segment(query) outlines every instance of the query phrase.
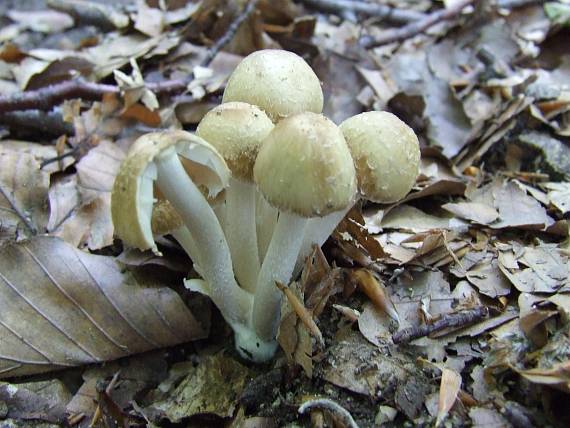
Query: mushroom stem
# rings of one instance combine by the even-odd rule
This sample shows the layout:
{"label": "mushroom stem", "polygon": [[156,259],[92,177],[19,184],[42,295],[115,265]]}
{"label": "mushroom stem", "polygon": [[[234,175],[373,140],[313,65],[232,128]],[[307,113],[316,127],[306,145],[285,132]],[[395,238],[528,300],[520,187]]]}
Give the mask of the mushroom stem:
{"label": "mushroom stem", "polygon": [[257,281],[257,277],[260,267],[257,238],[255,210],[256,190],[254,185],[231,178],[230,185],[226,191],[226,207],[225,230],[233,264],[234,273],[240,286],[250,293],[254,293]]}
{"label": "mushroom stem", "polygon": [[182,226],[170,232],[170,233],[176,240],[183,249],[189,256],[192,260],[194,269],[198,274],[202,275],[201,263],[200,256],[200,252],[197,246],[195,241],[190,232],[186,226]]}
{"label": "mushroom stem", "polygon": [[276,282],[287,284],[289,283],[302,242],[307,219],[291,213],[281,211],[268,249],[259,274],[254,300],[252,318],[253,329],[261,339],[268,341],[275,339],[280,318],[280,308],[282,293],[276,286]]}
{"label": "mushroom stem", "polygon": [[256,201],[256,213],[257,235],[259,255],[259,260],[263,262],[273,234],[278,217],[278,210],[270,205],[258,191]]}
{"label": "mushroom stem", "polygon": [[236,282],[233,273],[230,251],[220,224],[214,212],[204,196],[186,173],[175,150],[171,148],[160,154],[155,160],[157,168],[157,185],[166,198],[179,213],[194,240],[196,247],[200,249],[200,263],[204,278],[209,285],[210,296],[228,323],[233,326],[237,324],[248,325],[252,303],[251,294],[240,288]]}
{"label": "mushroom stem", "polygon": [[325,243],[328,238],[334,231],[337,226],[352,207],[352,204],[345,209],[331,213],[323,217],[310,218],[308,221],[303,238],[303,243],[302,243],[293,273],[294,278],[302,270],[306,258],[310,255],[315,244],[320,247]]}

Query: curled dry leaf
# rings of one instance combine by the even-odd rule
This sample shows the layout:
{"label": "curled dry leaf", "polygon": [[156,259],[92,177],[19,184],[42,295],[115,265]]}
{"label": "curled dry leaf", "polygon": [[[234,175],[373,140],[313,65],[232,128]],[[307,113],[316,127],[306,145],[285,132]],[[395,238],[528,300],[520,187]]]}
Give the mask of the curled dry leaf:
{"label": "curled dry leaf", "polygon": [[176,294],[147,273],[144,277],[124,270],[112,258],[87,254],[74,248],[57,238],[41,236],[26,243],[7,245],[0,250],[0,341],[3,345],[0,354],[0,376],[14,376],[36,373],[78,365],[107,361],[128,355],[204,337],[207,333]]}
{"label": "curled dry leaf", "polygon": [[458,373],[452,370],[444,368],[442,374],[439,395],[437,420],[436,422],[436,426],[440,426],[443,421],[446,417],[453,406],[456,400],[461,387],[462,379]]}
{"label": "curled dry leaf", "polygon": [[0,222],[1,226],[0,239],[13,238],[21,230],[27,228],[29,232],[42,232],[47,225],[48,213],[47,195],[49,184],[50,170],[40,168],[41,161],[47,153],[52,156],[56,156],[55,150],[34,150],[33,145],[23,142],[15,142],[3,141],[0,150]]}

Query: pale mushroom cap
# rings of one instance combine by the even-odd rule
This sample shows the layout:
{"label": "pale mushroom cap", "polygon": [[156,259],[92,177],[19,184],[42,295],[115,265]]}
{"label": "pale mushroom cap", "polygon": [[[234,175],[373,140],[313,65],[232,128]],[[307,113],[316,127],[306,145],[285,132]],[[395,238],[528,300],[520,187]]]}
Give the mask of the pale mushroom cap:
{"label": "pale mushroom cap", "polygon": [[259,106],[275,122],[290,115],[306,111],[318,113],[322,112],[323,106],[323,95],[319,80],[308,64],[299,56],[289,51],[268,49],[254,52],[242,60],[231,75],[223,95],[223,103],[234,101],[240,101]]}
{"label": "pale mushroom cap", "polygon": [[[163,131],[144,135],[136,141],[123,162],[114,183],[111,198],[111,212],[115,233],[129,246],[144,250],[148,249],[157,250],[153,237],[152,220],[155,215],[162,215],[153,212],[154,197],[153,192],[156,170],[153,160],[161,153],[172,148],[187,162],[185,166],[189,172],[195,173],[194,169],[200,172],[194,180],[197,185],[207,190],[211,197],[218,195],[228,185],[230,172],[221,156],[216,149],[199,137],[184,131]],[[170,229],[177,221],[171,207],[164,206],[168,216],[159,220],[164,223],[159,227]],[[153,226],[158,227],[156,218]]]}
{"label": "pale mushroom cap", "polygon": [[234,178],[247,182],[253,182],[253,166],[261,144],[273,128],[273,124],[266,114],[256,106],[242,102],[229,102],[218,106],[206,114],[198,126],[196,133],[216,148],[224,158],[230,169]]}
{"label": "pale mushroom cap", "polygon": [[305,112],[284,119],[277,124],[265,141],[258,155],[254,168],[254,179],[259,189],[269,203],[281,210],[290,211],[304,217],[324,216],[332,212],[342,210],[353,202],[356,191],[356,183],[355,170],[350,153],[341,131],[333,122],[319,114]]}
{"label": "pale mushroom cap", "polygon": [[418,139],[413,130],[396,116],[387,112],[373,111],[359,114],[344,121],[340,126],[353,157],[356,168],[360,194],[368,200],[381,203],[390,203],[402,199],[411,189],[414,184],[419,173],[420,152]]}

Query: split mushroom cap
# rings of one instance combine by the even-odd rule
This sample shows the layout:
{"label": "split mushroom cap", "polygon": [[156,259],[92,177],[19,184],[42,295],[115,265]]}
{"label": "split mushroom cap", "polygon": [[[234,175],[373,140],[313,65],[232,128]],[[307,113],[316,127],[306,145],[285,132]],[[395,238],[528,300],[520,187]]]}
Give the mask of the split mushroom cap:
{"label": "split mushroom cap", "polygon": [[278,209],[292,212],[303,217],[324,216],[332,212],[344,209],[353,201],[356,191],[355,171],[350,152],[340,129],[330,120],[319,114],[307,112],[294,115],[279,122],[266,139],[258,155],[254,168],[254,179],[267,201]]}
{"label": "split mushroom cap", "polygon": [[234,178],[247,182],[253,182],[253,166],[260,147],[263,141],[273,128],[273,124],[264,112],[254,105],[242,102],[229,102],[218,106],[206,114],[199,124],[196,133],[215,147],[224,158]]}
{"label": "split mushroom cap", "polygon": [[344,121],[340,126],[353,157],[358,179],[359,190],[363,197],[374,202],[383,203],[395,202],[403,198],[411,189],[414,184],[419,173],[420,152],[418,139],[413,130],[396,116],[388,112],[372,111],[359,114]]}
{"label": "split mushroom cap", "polygon": [[289,51],[268,49],[254,52],[242,60],[231,75],[223,95],[223,103],[234,101],[240,101],[259,106],[275,122],[290,115],[306,111],[318,113],[322,112],[323,104],[323,95],[319,79],[307,63],[299,56]]}
{"label": "split mushroom cap", "polygon": [[[223,158],[212,146],[199,137],[184,131],[167,131],[142,135],[133,145],[122,165],[114,183],[111,199],[112,218],[116,233],[127,245],[144,250],[151,249],[157,253],[157,248],[153,238],[152,222],[154,197],[153,190],[157,175],[154,159],[163,152],[173,148],[184,161],[186,170],[195,169],[201,173],[193,173],[196,184],[203,189],[207,189],[208,195],[213,198],[227,186],[230,174]],[[176,214],[172,208],[159,207],[158,210],[167,210],[167,217],[155,220],[155,227],[171,229],[178,221]]]}

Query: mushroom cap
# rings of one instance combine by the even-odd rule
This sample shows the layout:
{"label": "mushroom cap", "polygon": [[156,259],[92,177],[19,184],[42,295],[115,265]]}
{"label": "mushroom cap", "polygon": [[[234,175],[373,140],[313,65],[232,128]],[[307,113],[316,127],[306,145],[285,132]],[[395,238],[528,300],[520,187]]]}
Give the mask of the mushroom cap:
{"label": "mushroom cap", "polygon": [[324,216],[332,212],[344,209],[354,200],[356,189],[356,181],[355,170],[349,149],[339,128],[330,120],[319,114],[304,112],[289,117],[279,122],[263,143],[254,166],[254,179],[259,189],[269,203],[279,209],[292,212],[303,217]]}
{"label": "mushroom cap", "polygon": [[260,145],[273,128],[273,124],[264,112],[254,105],[242,102],[230,102],[217,106],[206,114],[199,124],[196,131],[197,135],[204,139],[216,148],[224,158],[234,178],[247,182],[253,182],[253,167]]}
{"label": "mushroom cap", "polygon": [[360,195],[371,201],[381,203],[388,203],[395,202],[403,198],[411,189],[414,184],[419,173],[420,152],[418,139],[413,130],[396,116],[388,112],[372,111],[359,114],[344,121],[340,126],[353,157],[356,168]]}
{"label": "mushroom cap", "polygon": [[310,67],[300,56],[288,51],[267,49],[254,52],[243,59],[232,73],[225,89],[222,102],[240,101],[259,106],[275,122],[293,114],[308,111],[319,113],[323,110],[323,94],[319,79]]}
{"label": "mushroom cap", "polygon": [[221,156],[216,149],[199,137],[184,131],[162,131],[143,135],[133,145],[122,164],[114,183],[111,198],[111,212],[116,234],[129,246],[144,250],[151,249],[158,253],[153,237],[152,219],[155,215],[163,217],[154,219],[154,227],[172,230],[178,221],[172,207],[168,204],[157,209],[166,211],[166,216],[159,212],[153,213],[153,205],[155,201],[153,187],[157,176],[154,160],[159,154],[174,147],[177,154],[182,158],[185,168],[195,183],[207,191],[212,198],[219,194],[229,183],[230,172]]}

